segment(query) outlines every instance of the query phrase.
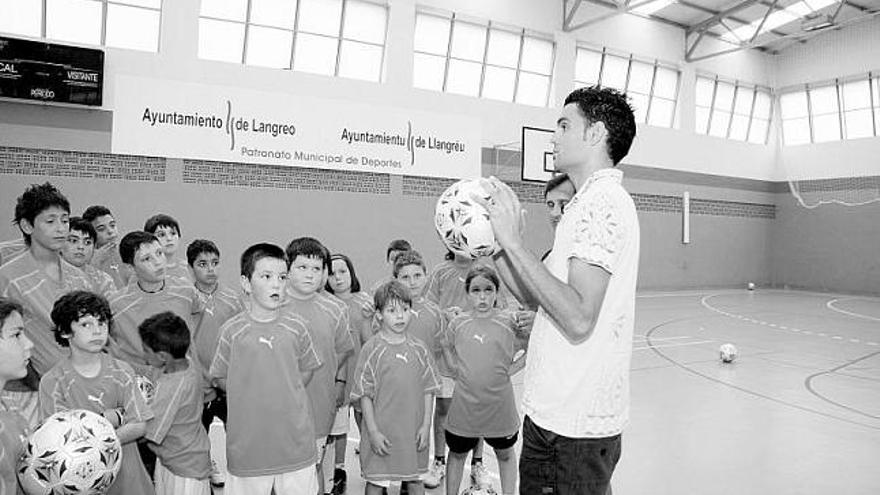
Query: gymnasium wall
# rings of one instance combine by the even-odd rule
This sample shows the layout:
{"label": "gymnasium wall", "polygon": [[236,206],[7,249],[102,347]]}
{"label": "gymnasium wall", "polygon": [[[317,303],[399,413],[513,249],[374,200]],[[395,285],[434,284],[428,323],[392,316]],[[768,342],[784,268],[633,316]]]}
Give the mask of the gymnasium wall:
{"label": "gymnasium wall", "polygon": [[[252,242],[269,241],[284,244],[297,235],[317,236],[333,250],[351,255],[363,280],[374,281],[385,275],[384,251],[391,238],[408,238],[433,266],[445,253],[432,226],[434,201],[451,180],[380,174],[130,156],[0,146],[0,176],[2,180],[1,218],[13,218],[14,199],[29,184],[48,180],[58,185],[71,201],[75,214],[94,203],[106,204],[114,211],[123,231],[141,228],[147,216],[161,211],[174,215],[182,225],[184,243],[201,236],[216,240],[224,254],[223,281],[236,284],[237,255]],[[642,229],[642,251],[639,287],[645,289],[739,286],[748,281],[769,283],[767,244],[776,213],[768,187],[762,182],[701,174],[657,172],[653,169],[628,165],[624,167],[626,187],[634,194]],[[542,185],[519,182],[519,154],[483,150],[483,175],[495,175],[510,183],[528,209],[526,237],[529,249],[538,254],[550,247],[552,234],[542,202]],[[691,243],[682,245],[682,191],[691,193]],[[9,223],[0,224],[0,241],[19,237],[18,231]]]}

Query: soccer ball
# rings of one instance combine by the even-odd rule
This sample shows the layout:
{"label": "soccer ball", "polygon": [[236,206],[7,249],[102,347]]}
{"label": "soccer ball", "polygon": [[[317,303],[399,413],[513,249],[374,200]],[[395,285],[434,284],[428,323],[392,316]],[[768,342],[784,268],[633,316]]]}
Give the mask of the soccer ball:
{"label": "soccer ball", "polygon": [[56,413],[45,420],[32,435],[18,469],[19,480],[26,493],[32,495],[104,494],[115,479],[121,465],[121,445],[113,427],[107,420],[95,413],[84,410],[69,410]]}
{"label": "soccer ball", "polygon": [[720,346],[719,351],[720,360],[724,363],[729,363],[733,362],[736,358],[738,353],[737,349],[732,343],[726,343]]}
{"label": "soccer ball", "polygon": [[473,194],[489,200],[489,196],[480,183],[478,179],[464,179],[453,184],[443,192],[437,202],[435,210],[435,226],[438,233],[449,250],[472,259],[495,254],[499,250],[487,211],[472,199]]}
{"label": "soccer ball", "polygon": [[155,395],[155,387],[151,380],[145,376],[137,375],[136,378],[136,382],[137,386],[147,405],[150,405]]}
{"label": "soccer ball", "polygon": [[472,485],[463,491],[461,495],[497,495],[497,493],[492,486],[478,486]]}

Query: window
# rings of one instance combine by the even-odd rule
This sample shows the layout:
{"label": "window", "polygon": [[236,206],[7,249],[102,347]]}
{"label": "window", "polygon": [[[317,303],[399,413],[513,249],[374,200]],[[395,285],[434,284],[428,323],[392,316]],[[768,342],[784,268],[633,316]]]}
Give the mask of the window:
{"label": "window", "polygon": [[351,78],[379,82],[382,78],[388,11],[386,4],[368,0],[202,0],[199,22],[199,58],[280,69],[290,69],[318,74]]}
{"label": "window", "polygon": [[575,67],[575,83],[577,87],[598,85],[615,88],[626,93],[632,104],[637,122],[662,127],[672,127],[674,123],[675,109],[679,86],[679,69],[656,62],[639,60],[630,55],[625,56],[589,48],[579,47],[577,51]]}
{"label": "window", "polygon": [[537,106],[548,106],[555,47],[549,36],[545,36],[525,30],[450,14],[418,12],[416,16],[413,68],[413,85],[418,88]]}
{"label": "window", "polygon": [[880,89],[878,89],[878,78],[870,74],[818,84],[810,84],[784,92],[780,98],[782,114],[784,145],[792,145],[837,141],[843,139],[858,139],[880,135]]}
{"label": "window", "polygon": [[698,75],[696,82],[696,133],[758,144],[766,144],[772,112],[772,97],[769,89],[737,81],[727,81],[711,76]]}
{"label": "window", "polygon": [[160,26],[161,0],[0,0],[0,32],[57,41],[157,52]]}

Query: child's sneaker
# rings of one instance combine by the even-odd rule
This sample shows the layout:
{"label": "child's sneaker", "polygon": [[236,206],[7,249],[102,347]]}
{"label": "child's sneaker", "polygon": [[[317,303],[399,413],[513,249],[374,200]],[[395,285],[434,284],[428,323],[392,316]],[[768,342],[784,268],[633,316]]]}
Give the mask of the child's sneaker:
{"label": "child's sneaker", "polygon": [[216,461],[212,460],[212,469],[210,475],[210,484],[217,487],[221,487],[225,485],[226,478],[225,474],[218,467]]}
{"label": "child's sneaker", "polygon": [[471,463],[471,471],[470,476],[472,485],[477,488],[492,489],[488,470],[484,466],[482,462]]}
{"label": "child's sneaker", "polygon": [[339,468],[335,468],[334,472],[333,481],[333,485],[330,494],[333,495],[341,495],[345,494],[346,488],[347,478],[347,474],[345,470]]}
{"label": "child's sneaker", "polygon": [[430,489],[437,488],[441,483],[442,480],[446,473],[446,467],[445,463],[438,459],[435,459],[423,479],[424,487]]}

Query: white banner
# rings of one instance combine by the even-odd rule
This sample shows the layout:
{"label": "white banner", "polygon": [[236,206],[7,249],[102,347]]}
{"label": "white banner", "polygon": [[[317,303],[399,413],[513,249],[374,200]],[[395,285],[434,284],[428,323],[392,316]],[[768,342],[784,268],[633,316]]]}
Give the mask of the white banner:
{"label": "white banner", "polygon": [[116,78],[112,141],[112,153],[280,165],[452,178],[480,177],[481,170],[481,138],[479,121],[472,117],[424,112],[392,107],[384,107],[282,93],[270,93],[227,87],[125,76]]}

